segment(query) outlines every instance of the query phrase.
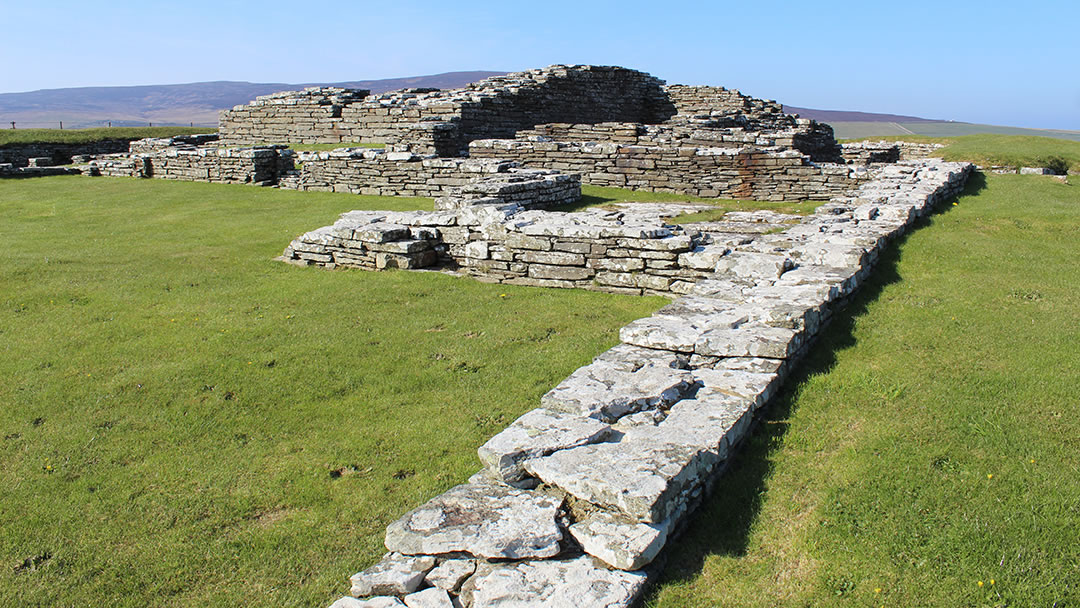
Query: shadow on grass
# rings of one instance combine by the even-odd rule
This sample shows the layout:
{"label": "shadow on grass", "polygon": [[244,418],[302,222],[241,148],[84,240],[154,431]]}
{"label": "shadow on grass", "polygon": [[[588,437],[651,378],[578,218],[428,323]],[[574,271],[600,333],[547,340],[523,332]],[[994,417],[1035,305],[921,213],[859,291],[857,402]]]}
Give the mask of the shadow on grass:
{"label": "shadow on grass", "polygon": [[[788,429],[788,420],[794,412],[801,389],[810,377],[827,373],[835,367],[838,353],[855,345],[854,333],[856,322],[887,286],[902,281],[898,269],[902,246],[910,234],[931,224],[933,217],[947,213],[952,207],[949,202],[944,202],[883,250],[872,273],[842,309],[834,312],[831,322],[805,356],[791,372],[782,389],[760,413],[756,428],[732,456],[729,468],[717,482],[712,493],[691,517],[685,529],[675,542],[668,545],[658,562],[662,564],[657,583],[647,596],[650,602],[655,600],[659,586],[665,583],[687,581],[700,573],[707,557],[713,555],[739,557],[746,556],[751,530],[766,496],[766,482],[770,475],[776,455],[783,447],[782,440]],[[973,172],[961,196],[975,195],[986,187],[985,175]]]}

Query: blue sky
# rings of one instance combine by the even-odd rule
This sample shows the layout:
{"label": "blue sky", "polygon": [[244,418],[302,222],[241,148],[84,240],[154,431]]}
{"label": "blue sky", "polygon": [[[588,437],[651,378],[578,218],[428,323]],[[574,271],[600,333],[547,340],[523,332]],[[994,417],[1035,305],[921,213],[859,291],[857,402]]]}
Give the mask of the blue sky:
{"label": "blue sky", "polygon": [[492,2],[235,0],[23,2],[0,0],[0,58],[0,92],[83,86],[158,84],[221,80],[264,82],[316,82],[386,78],[465,70],[518,70],[558,63],[614,64],[647,71],[672,83],[720,85],[795,106],[892,113],[1003,125],[1080,130],[1080,1],[1054,0],[1030,3],[987,1],[830,2],[758,2],[598,1]]}

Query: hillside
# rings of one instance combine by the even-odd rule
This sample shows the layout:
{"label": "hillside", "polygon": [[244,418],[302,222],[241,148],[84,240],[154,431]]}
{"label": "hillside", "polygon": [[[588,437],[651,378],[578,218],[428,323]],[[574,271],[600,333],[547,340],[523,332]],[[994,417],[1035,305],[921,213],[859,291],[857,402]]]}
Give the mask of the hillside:
{"label": "hillside", "polygon": [[333,86],[368,89],[376,93],[411,87],[456,88],[503,72],[469,71],[400,78],[329,83],[255,83],[236,81],[224,81],[181,84],[114,87],[90,87],[40,90],[29,92],[0,94],[0,123],[7,127],[12,120],[19,127],[56,128],[61,120],[66,128],[82,128],[104,126],[111,122],[112,126],[146,126],[147,123],[216,126],[220,110],[246,103],[258,96],[286,90],[294,90],[312,86]]}

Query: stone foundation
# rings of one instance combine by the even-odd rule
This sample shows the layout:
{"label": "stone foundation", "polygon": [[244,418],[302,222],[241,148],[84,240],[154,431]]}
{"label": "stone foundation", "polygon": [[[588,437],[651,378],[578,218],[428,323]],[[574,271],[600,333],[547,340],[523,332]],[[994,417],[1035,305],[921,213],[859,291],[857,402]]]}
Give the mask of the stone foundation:
{"label": "stone foundation", "polygon": [[276,184],[280,175],[293,168],[292,151],[276,147],[237,149],[168,147],[145,153],[98,156],[90,162],[86,170],[89,174],[116,177],[152,177],[185,181],[251,184],[267,186]]}

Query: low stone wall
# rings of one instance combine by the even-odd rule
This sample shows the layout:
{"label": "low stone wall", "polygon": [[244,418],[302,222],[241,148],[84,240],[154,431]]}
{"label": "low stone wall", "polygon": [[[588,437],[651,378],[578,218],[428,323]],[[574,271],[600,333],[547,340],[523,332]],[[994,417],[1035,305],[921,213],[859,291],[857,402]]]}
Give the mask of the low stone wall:
{"label": "low stone wall", "polygon": [[27,167],[31,158],[49,158],[52,165],[65,165],[71,163],[74,156],[80,156],[119,153],[127,151],[132,139],[118,138],[79,144],[55,143],[12,144],[0,146],[0,163],[10,164],[16,167]]}
{"label": "low stone wall", "polygon": [[864,165],[875,163],[894,163],[900,161],[900,149],[895,143],[880,141],[882,142],[858,142],[841,144],[841,154],[844,161],[849,164]]}
{"label": "low stone wall", "polygon": [[[649,576],[646,566],[655,559],[710,488],[752,426],[755,412],[767,403],[833,313],[868,276],[882,249],[918,218],[961,190],[973,166],[929,160],[882,167],[852,196],[838,198],[787,230],[695,246],[695,255],[710,258],[708,272],[693,284],[688,295],[620,330],[621,344],[595,358],[542,397],[539,408],[525,414],[477,450],[484,468],[466,482],[418,507],[387,527],[385,544],[389,552],[378,564],[351,577],[351,596],[335,602],[334,607],[429,605],[493,608],[510,602],[614,608],[638,603]],[[405,225],[417,221],[459,228],[490,227],[543,224],[512,210],[483,205],[452,214],[347,214],[337,226],[318,230],[327,241],[345,237],[375,243],[433,242],[432,228]],[[524,250],[553,254],[560,239],[577,237],[562,229]],[[643,243],[690,236],[646,231],[635,236]],[[595,239],[606,239],[601,221]]]}
{"label": "low stone wall", "polygon": [[182,135],[166,138],[148,138],[131,141],[128,147],[128,152],[132,154],[157,152],[176,147],[194,147],[205,146],[219,141],[219,135],[215,133]]}
{"label": "low stone wall", "polygon": [[481,140],[470,143],[470,157],[516,161],[525,167],[548,168],[580,174],[584,183],[638,190],[679,193],[702,197],[723,197],[772,201],[823,200],[846,194],[856,187],[861,179],[859,174],[842,165],[813,164],[803,155],[794,151],[777,151],[754,148],[704,148],[661,146],[640,146],[578,142],[542,142],[511,140]]}
{"label": "low stone wall", "polygon": [[[403,213],[349,212],[333,225],[300,236],[291,243],[282,257],[287,261],[328,266],[420,268],[437,264],[462,270],[485,281],[534,286],[588,289],[633,294],[686,292],[694,282],[710,272],[710,258],[697,255],[702,235],[666,225],[658,215],[593,210],[573,213],[527,211],[520,205],[488,205],[457,213]],[[398,253],[401,257],[388,256],[383,253]]]}
{"label": "low stone wall", "polygon": [[101,175],[115,177],[137,177],[210,182],[251,184],[267,186],[276,184],[279,177],[293,168],[292,151],[278,147],[240,149],[208,148],[167,148],[147,153],[97,157],[89,163],[87,172],[92,175]]}
{"label": "low stone wall", "polygon": [[313,87],[299,91],[289,91],[258,97],[250,104],[237,106],[220,114],[219,131],[223,143],[229,145],[280,143],[335,143],[360,140],[353,138],[349,124],[342,121],[342,107],[361,101],[371,93],[367,90],[328,87]]}
{"label": "low stone wall", "polygon": [[[461,200],[494,197],[503,202],[530,201],[540,207],[558,206],[575,202],[580,198],[580,178],[567,175],[557,177],[554,171],[538,170],[518,171],[516,162],[485,159],[446,158],[405,152],[387,152],[381,149],[343,148],[339,150],[300,154],[301,164],[300,169],[281,180],[280,186],[287,189],[344,192],[367,195],[434,197],[453,196]],[[541,176],[550,176],[535,183],[524,184]],[[441,204],[454,206],[458,203],[448,200]]]}

